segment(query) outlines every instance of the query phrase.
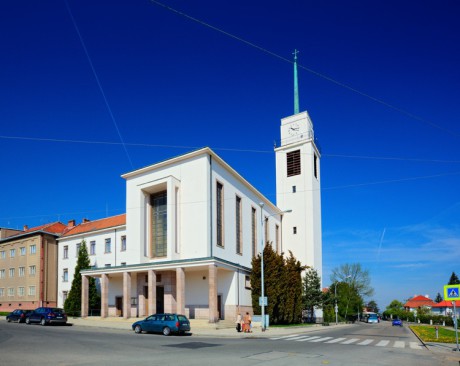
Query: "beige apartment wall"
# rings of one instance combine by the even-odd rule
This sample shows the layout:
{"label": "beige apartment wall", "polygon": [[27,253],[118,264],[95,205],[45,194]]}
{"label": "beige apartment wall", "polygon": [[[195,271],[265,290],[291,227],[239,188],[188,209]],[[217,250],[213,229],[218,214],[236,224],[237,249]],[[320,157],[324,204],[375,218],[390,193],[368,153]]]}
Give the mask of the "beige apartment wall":
{"label": "beige apartment wall", "polygon": [[[0,269],[5,269],[5,278],[0,280],[0,288],[4,288],[4,295],[0,297],[0,311],[10,311],[16,308],[31,309],[44,305],[56,306],[57,296],[57,244],[54,236],[45,234],[37,234],[37,235],[25,238],[21,238],[0,245],[0,251],[4,250],[6,254],[6,259],[0,259]],[[41,291],[40,287],[41,259],[42,253],[44,259],[45,267],[43,270],[43,290],[44,299],[40,298]],[[9,268],[15,268],[15,274],[13,278],[9,277]],[[29,286],[35,286],[35,295],[29,295]],[[24,296],[18,296],[18,287],[24,287]],[[25,272],[23,277],[19,277],[19,268],[24,266]],[[34,255],[30,253],[30,245],[35,245],[36,250]],[[14,288],[14,296],[8,296],[8,288]],[[14,248],[16,253],[14,258],[10,258],[10,250]],[[22,257],[20,251],[22,246],[26,248],[26,254]],[[30,267],[35,265],[35,275],[30,275]],[[42,304],[41,299],[46,301]],[[43,242],[43,253],[42,250],[42,240]]]}
{"label": "beige apartment wall", "polygon": [[0,228],[0,239],[4,239],[9,237],[13,235],[19,234],[23,231],[19,230],[9,229],[4,228]]}

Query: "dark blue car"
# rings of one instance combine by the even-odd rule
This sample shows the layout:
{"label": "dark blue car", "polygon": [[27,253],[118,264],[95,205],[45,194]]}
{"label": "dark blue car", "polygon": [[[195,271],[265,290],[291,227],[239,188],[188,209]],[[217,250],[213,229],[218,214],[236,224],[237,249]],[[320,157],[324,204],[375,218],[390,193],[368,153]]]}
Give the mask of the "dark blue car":
{"label": "dark blue car", "polygon": [[43,326],[50,324],[66,324],[67,320],[67,316],[63,309],[59,308],[51,307],[41,307],[36,309],[27,315],[26,320],[26,324],[39,323]]}
{"label": "dark blue car", "polygon": [[132,328],[135,332],[139,334],[143,332],[154,332],[161,333],[166,336],[170,335],[172,333],[176,333],[183,334],[191,330],[190,323],[186,316],[178,314],[155,314],[143,319],[145,320],[138,321],[132,324]]}
{"label": "dark blue car", "polygon": [[402,320],[398,319],[394,319],[392,322],[392,326],[402,326],[403,324],[402,325]]}
{"label": "dark blue car", "polygon": [[25,322],[26,317],[31,311],[32,310],[27,310],[17,309],[10,313],[6,316],[6,320],[9,322],[15,321],[19,323],[21,323]]}

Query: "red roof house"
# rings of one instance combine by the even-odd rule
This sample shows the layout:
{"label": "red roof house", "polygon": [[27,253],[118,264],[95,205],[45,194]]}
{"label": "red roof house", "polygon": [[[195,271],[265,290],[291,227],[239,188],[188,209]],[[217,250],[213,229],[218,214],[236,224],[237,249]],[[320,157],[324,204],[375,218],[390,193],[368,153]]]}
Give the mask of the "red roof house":
{"label": "red roof house", "polygon": [[422,307],[432,308],[432,307],[437,304],[427,296],[429,295],[424,296],[422,295],[415,295],[412,299],[408,300],[404,305],[404,309],[407,310],[411,311],[416,310]]}

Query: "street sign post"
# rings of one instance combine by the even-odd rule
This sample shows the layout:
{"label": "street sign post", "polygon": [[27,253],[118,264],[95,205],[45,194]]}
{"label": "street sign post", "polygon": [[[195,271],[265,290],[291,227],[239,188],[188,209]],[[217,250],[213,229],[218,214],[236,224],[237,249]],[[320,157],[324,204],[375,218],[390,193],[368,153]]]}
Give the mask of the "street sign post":
{"label": "street sign post", "polygon": [[460,300],[460,284],[457,284],[453,285],[445,285],[444,288],[444,299],[447,301],[452,301],[453,307],[453,319],[456,336],[456,351],[460,351],[459,347],[458,336],[457,314],[456,305],[456,300]]}

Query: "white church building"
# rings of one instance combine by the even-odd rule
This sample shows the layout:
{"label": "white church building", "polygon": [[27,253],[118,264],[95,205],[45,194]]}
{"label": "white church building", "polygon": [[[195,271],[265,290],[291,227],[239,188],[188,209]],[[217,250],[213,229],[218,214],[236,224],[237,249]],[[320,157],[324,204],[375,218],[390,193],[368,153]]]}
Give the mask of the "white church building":
{"label": "white church building", "polygon": [[[90,269],[82,271],[82,317],[89,316],[88,297],[88,278],[97,278],[101,288],[101,316],[143,317],[149,314],[165,312],[186,314],[190,319],[207,319],[212,323],[225,319],[234,319],[238,313],[252,312],[251,287],[249,279],[252,258],[262,251],[262,243],[270,242],[278,253],[292,253],[301,263],[315,269],[322,276],[321,194],[320,183],[320,152],[316,144],[312,122],[307,112],[299,113],[297,78],[297,50],[294,54],[294,115],[281,120],[281,145],[275,149],[277,204],[272,203],[213,151],[209,148],[204,148],[121,175],[126,181],[126,226],[112,226],[106,222],[95,231],[81,235],[98,235],[104,230],[103,235],[112,235],[114,241],[120,233],[124,238],[123,252],[114,255],[112,262],[106,263],[110,256],[98,257],[105,265],[95,265]],[[60,245],[78,244],[79,237],[70,235]],[[319,308],[315,314],[318,321],[322,319],[322,312]],[[107,221],[113,223],[113,218]]]}
{"label": "white church building", "polygon": [[126,243],[122,254],[123,262],[101,264],[82,272],[82,317],[88,316],[88,277],[98,278],[101,289],[101,316],[143,317],[149,314],[164,312],[182,313],[193,319],[208,319],[210,323],[223,319],[234,319],[237,313],[252,312],[251,291],[249,279],[252,258],[261,252],[261,243],[271,242],[277,251],[287,253],[291,251],[302,264],[315,268],[321,276],[322,265],[320,178],[320,154],[315,144],[313,126],[307,112],[302,112],[281,120],[281,145],[275,149],[276,167],[277,206],[272,203],[213,151],[204,148],[121,175],[126,181],[126,227],[122,228]]}

